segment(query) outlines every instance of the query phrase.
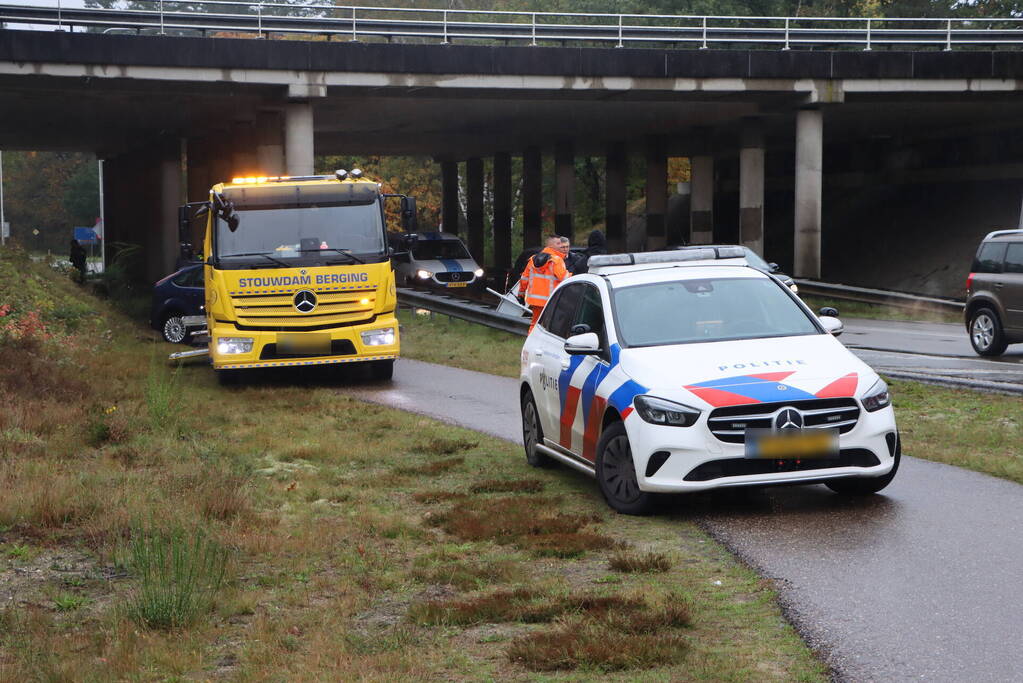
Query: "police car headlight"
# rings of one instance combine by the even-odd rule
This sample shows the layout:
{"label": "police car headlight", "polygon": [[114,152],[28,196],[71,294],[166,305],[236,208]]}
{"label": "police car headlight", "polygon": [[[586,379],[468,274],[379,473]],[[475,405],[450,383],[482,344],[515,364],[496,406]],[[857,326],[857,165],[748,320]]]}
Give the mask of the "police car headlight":
{"label": "police car headlight", "polygon": [[891,398],[887,384],[882,379],[878,379],[878,381],[866,392],[861,396],[861,400],[865,409],[869,412],[874,412],[891,405]]}
{"label": "police car headlight", "polygon": [[224,355],[250,353],[253,347],[254,339],[250,338],[228,337],[223,337],[218,339],[217,344],[217,349],[218,353]]}
{"label": "police car headlight", "polygon": [[484,270],[480,268],[481,269],[476,269],[474,272],[475,277],[483,277],[484,273]]}
{"label": "police car headlight", "polygon": [[426,270],[417,270],[417,276],[421,279],[428,279],[432,277],[432,273]]}
{"label": "police car headlight", "polygon": [[689,406],[653,397],[640,395],[633,400],[636,411],[643,420],[653,424],[684,427],[689,427],[696,423],[700,415],[700,411]]}
{"label": "police car headlight", "polygon": [[367,331],[361,333],[363,344],[367,346],[392,345],[395,340],[394,328],[389,328]]}

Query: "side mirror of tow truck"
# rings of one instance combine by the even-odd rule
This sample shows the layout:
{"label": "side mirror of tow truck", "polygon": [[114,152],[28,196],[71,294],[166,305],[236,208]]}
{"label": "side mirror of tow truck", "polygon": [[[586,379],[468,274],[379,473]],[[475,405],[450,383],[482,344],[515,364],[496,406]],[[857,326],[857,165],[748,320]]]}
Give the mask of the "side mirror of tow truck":
{"label": "side mirror of tow truck", "polygon": [[418,226],[417,205],[416,198],[412,197],[401,197],[401,220],[403,230],[407,233],[413,233],[418,231]]}

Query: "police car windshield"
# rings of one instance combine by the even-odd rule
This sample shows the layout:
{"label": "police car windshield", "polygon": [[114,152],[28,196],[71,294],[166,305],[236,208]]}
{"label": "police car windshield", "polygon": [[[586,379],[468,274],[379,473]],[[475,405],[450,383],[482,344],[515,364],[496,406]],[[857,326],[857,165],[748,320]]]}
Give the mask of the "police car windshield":
{"label": "police car windshield", "polygon": [[310,263],[332,261],[349,261],[338,250],[349,251],[356,254],[381,254],[384,249],[384,237],[379,205],[373,204],[318,207],[312,206],[297,208],[240,208],[236,211],[239,221],[237,230],[231,233],[226,222],[217,217],[216,252],[219,257],[229,259],[233,255],[267,254],[277,261]]}
{"label": "police car windshield", "polygon": [[773,281],[763,278],[708,278],[637,285],[614,290],[613,296],[619,336],[627,347],[650,346],[816,334],[821,332],[808,315]]}
{"label": "police car windshield", "polygon": [[467,259],[471,258],[463,244],[456,240],[425,240],[421,238],[412,246],[412,253],[415,259],[420,260],[459,259]]}

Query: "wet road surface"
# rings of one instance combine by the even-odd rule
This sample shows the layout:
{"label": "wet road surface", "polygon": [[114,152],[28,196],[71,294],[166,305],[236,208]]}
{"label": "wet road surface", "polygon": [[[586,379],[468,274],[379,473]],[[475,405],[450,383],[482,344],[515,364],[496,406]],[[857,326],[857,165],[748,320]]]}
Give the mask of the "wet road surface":
{"label": "wet road surface", "polygon": [[[842,499],[819,485],[673,497],[662,514],[678,514],[693,518],[766,577],[776,580],[788,613],[806,639],[821,651],[843,681],[1023,681],[1023,486],[957,468],[905,457],[899,475],[881,495],[859,500]],[[408,360],[399,360],[392,383],[355,386],[343,391],[359,398],[416,412],[521,443],[516,380]]]}

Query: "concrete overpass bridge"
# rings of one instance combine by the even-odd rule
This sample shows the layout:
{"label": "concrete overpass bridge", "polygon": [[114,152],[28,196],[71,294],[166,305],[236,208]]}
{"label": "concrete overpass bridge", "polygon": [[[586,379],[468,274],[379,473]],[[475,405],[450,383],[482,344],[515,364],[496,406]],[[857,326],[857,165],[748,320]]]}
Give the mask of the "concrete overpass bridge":
{"label": "concrete overpass bridge", "polygon": [[[150,277],[169,271],[176,252],[176,207],[183,199],[202,200],[211,184],[240,175],[310,174],[316,154],[426,154],[439,162],[444,185],[443,221],[449,228],[458,224],[457,163],[466,162],[468,242],[479,257],[484,249],[483,158],[493,159],[493,251],[485,259],[500,269],[511,265],[512,156],[522,156],[522,221],[526,244],[540,240],[542,156],[554,156],[556,229],[566,235],[573,229],[573,160],[579,155],[604,157],[606,173],[606,227],[611,244],[740,241],[804,276],[856,281],[845,274],[869,275],[885,251],[940,268],[944,238],[970,243],[994,223],[1017,222],[1023,172],[1023,53],[1015,49],[1022,37],[1013,24],[990,26],[979,38],[977,26],[920,28],[920,24],[842,28],[838,37],[818,27],[800,34],[788,19],[744,33],[708,33],[707,20],[654,35],[608,19],[601,34],[542,29],[505,25],[525,45],[452,44],[454,35],[479,43],[477,36],[436,25],[415,35],[419,44],[382,42],[381,36],[408,36],[407,20],[375,24],[375,33],[351,20],[312,18],[328,41],[286,40],[288,27],[272,32],[234,25],[234,37],[105,34],[93,32],[17,30],[26,21],[72,27],[155,30],[156,16],[112,16],[105,10],[54,11],[0,6],[0,133],[0,148],[90,150],[105,160],[107,240],[142,243]],[[625,183],[628,159],[636,155],[646,159],[646,222],[627,235]],[[690,157],[692,180],[688,215],[668,220],[667,158]],[[947,189],[971,183],[995,191],[964,202]],[[160,17],[161,27],[186,32],[183,22]],[[893,188],[912,188],[908,203]]]}

